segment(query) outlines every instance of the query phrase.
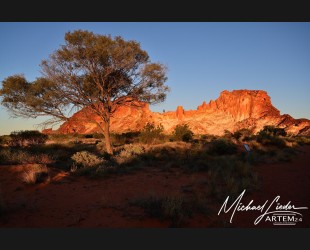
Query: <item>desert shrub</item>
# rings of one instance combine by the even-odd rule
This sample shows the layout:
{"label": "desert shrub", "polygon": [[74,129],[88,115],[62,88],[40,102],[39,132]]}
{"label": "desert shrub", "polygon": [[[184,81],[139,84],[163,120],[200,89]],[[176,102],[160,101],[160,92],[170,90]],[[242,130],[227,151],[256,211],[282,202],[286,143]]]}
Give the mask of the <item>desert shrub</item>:
{"label": "desert shrub", "polygon": [[97,133],[94,133],[92,134],[93,138],[99,139],[103,139],[104,137],[105,136],[101,133],[95,132]]}
{"label": "desert shrub", "polygon": [[49,180],[49,176],[48,167],[47,169],[46,165],[42,165],[34,164],[36,165],[32,165],[30,168],[23,172],[21,178],[24,183],[29,184],[36,184],[41,183],[47,180]]}
{"label": "desert shrub", "polygon": [[133,143],[133,142],[138,141],[140,133],[141,132],[124,132],[126,133],[116,134],[112,134],[112,141],[113,145],[117,145],[119,146],[121,145]]}
{"label": "desert shrub", "polygon": [[25,130],[27,131],[15,131],[10,134],[11,141],[10,139],[9,144],[11,146],[18,146],[20,147],[29,145],[33,145],[44,144],[48,138],[48,135],[40,133],[40,132],[35,130],[33,131],[29,131]]}
{"label": "desert shrub", "polygon": [[218,139],[211,142],[210,145],[208,152],[212,154],[222,155],[229,154],[233,154],[237,152],[237,147],[234,143],[229,140],[223,139]]}
{"label": "desert shrub", "polygon": [[270,133],[264,130],[262,130],[258,133],[257,138],[257,142],[261,143],[263,145],[268,145],[280,147],[286,147],[286,145],[285,141],[281,138],[277,136],[272,133]]}
{"label": "desert shrub", "polygon": [[11,144],[10,143],[11,137],[8,135],[2,135],[4,136],[0,136],[0,146],[3,146]]}
{"label": "desert shrub", "polygon": [[244,128],[239,130],[238,130],[233,133],[232,136],[234,138],[237,140],[241,139],[243,142],[243,140],[248,141],[246,140],[251,140],[252,131],[248,129]]}
{"label": "desert shrub", "polygon": [[163,199],[162,203],[163,217],[166,219],[171,220],[172,224],[171,227],[176,227],[181,226],[185,218],[189,215],[187,209],[186,211],[185,203],[182,197],[183,196],[168,196]]}
{"label": "desert shrub", "polygon": [[205,140],[209,137],[206,135],[202,135],[201,134],[200,139]]}
{"label": "desert shrub", "polygon": [[16,149],[14,150],[10,148],[1,148],[0,151],[0,164],[22,164],[31,163],[36,164],[34,163],[43,164],[47,164],[53,162],[53,159],[51,155],[47,154],[30,153],[25,150],[20,149]]}
{"label": "desert shrub", "polygon": [[145,148],[141,145],[137,144],[125,144],[123,148],[115,158],[116,162],[119,164],[121,164],[129,162],[133,160],[136,156],[141,155],[145,152]]}
{"label": "desert shrub", "polygon": [[294,138],[296,142],[300,145],[310,145],[310,137],[301,136],[297,136]]}
{"label": "desert shrub", "polygon": [[141,129],[139,140],[140,138],[140,142],[147,144],[151,144],[160,141],[162,141],[164,137],[163,133],[162,133],[164,129],[162,125],[155,126],[153,123],[147,123],[142,130]]}
{"label": "desert shrub", "polygon": [[224,130],[224,134],[223,137],[229,139],[231,139],[233,135],[233,133],[228,130]]}
{"label": "desert shrub", "polygon": [[148,216],[158,218],[162,220],[167,220],[171,222],[171,227],[177,227],[181,226],[184,222],[185,218],[189,216],[190,212],[185,204],[183,197],[179,195],[170,195],[162,197],[159,197],[152,195],[151,196],[144,198],[137,199],[130,202],[132,206],[133,205],[143,208],[145,212]]}
{"label": "desert shrub", "polygon": [[96,145],[96,149],[98,150],[98,152],[104,153],[102,152],[106,152],[106,146],[104,141],[100,141],[102,142],[98,142]]}
{"label": "desert shrub", "polygon": [[234,156],[222,156],[220,157],[216,157],[210,160],[210,167],[208,173],[207,189],[207,193],[217,199],[221,200],[225,197],[230,196],[235,198],[245,189],[249,190],[249,191],[257,189],[258,184],[256,176],[252,169],[252,165],[247,162],[239,160]]}
{"label": "desert shrub", "polygon": [[201,139],[204,140],[208,141],[209,142],[217,139],[219,137],[214,135],[208,134],[203,134],[205,135],[201,135]]}
{"label": "desert shrub", "polygon": [[283,129],[285,128],[278,128],[274,126],[268,125],[266,125],[261,131],[265,132],[270,135],[273,136],[286,136],[287,134],[285,130]]}
{"label": "desert shrub", "polygon": [[256,136],[255,135],[252,135],[248,136],[244,136],[241,140],[245,142],[255,141],[256,140]]}
{"label": "desert shrub", "polygon": [[119,155],[123,157],[130,157],[135,155],[139,155],[145,152],[145,148],[141,145],[137,144],[126,144],[121,151]]}
{"label": "desert shrub", "polygon": [[52,141],[56,143],[61,143],[63,144],[64,142],[68,142],[68,140],[73,138],[73,135],[71,134],[49,134],[48,136],[48,140]]}
{"label": "desert shrub", "polygon": [[109,165],[111,166],[106,165],[108,166],[101,166],[97,167],[95,171],[92,172],[92,177],[104,177],[110,174],[115,172],[116,171],[116,167],[114,166]]}
{"label": "desert shrub", "polygon": [[94,167],[104,163],[105,160],[102,158],[100,158],[96,155],[87,151],[80,151],[82,152],[78,152],[73,155],[72,155],[71,159],[73,160],[76,165],[76,166],[84,168],[90,167]]}
{"label": "desert shrub", "polygon": [[174,130],[172,134],[172,138],[177,141],[183,141],[187,142],[191,140],[192,140],[194,134],[190,129],[187,124],[182,124],[184,125],[177,125],[174,129]]}

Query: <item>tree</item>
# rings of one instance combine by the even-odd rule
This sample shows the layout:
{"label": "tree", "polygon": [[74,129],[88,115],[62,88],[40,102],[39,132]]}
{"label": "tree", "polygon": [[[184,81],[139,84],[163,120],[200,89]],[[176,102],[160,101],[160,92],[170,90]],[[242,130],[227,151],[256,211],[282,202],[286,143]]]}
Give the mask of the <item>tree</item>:
{"label": "tree", "polygon": [[[49,56],[48,60],[43,60],[41,64],[42,76],[32,82],[28,82],[23,75],[14,75],[4,79],[2,89],[0,89],[1,103],[15,116],[30,117],[35,118],[39,116],[52,116],[43,124],[45,125],[67,120],[71,110],[74,108],[83,110],[88,119],[96,123],[104,135],[107,152],[113,154],[110,136],[110,119],[120,106],[129,105],[140,106],[141,102],[153,104],[164,101],[169,88],[164,84],[167,79],[165,66],[159,63],[152,63],[146,51],[142,50],[139,43],[132,40],[126,41],[120,36],[114,37],[95,34],[88,31],[79,30],[65,33],[65,44]],[[92,119],[93,115],[100,117],[100,122]]]}

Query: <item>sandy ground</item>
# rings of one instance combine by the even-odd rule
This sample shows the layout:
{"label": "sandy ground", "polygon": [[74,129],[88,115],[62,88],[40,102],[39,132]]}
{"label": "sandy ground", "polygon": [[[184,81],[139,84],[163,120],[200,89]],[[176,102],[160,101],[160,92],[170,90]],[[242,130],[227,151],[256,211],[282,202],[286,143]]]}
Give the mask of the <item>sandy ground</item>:
{"label": "sandy ground", "polygon": [[[0,186],[2,195],[7,212],[0,217],[0,227],[4,228],[15,227],[37,227],[41,228],[58,227],[94,227],[117,228],[142,228],[169,227],[171,222],[147,217],[141,208],[130,205],[129,201],[153,194],[158,195],[179,193],[187,195],[204,190],[207,177],[207,173],[201,173],[187,174],[183,173],[176,168],[169,172],[165,172],[152,168],[140,170],[134,173],[123,175],[117,175],[101,179],[91,179],[84,177],[75,177],[55,169],[51,171],[51,179],[49,183],[44,183],[32,186],[24,185],[20,179],[21,172],[26,169],[27,165],[17,166],[0,166]],[[255,170],[258,174],[260,181],[260,189],[252,193],[245,193],[241,203],[246,204],[253,199],[253,205],[263,204],[267,199],[270,203],[276,196],[280,196],[279,202],[284,205],[291,201],[291,205],[310,208],[310,168],[309,164],[310,154],[310,146],[303,146],[300,153],[292,162],[277,164],[266,164],[255,166]],[[193,228],[202,227],[310,227],[310,210],[299,210],[302,215],[302,221],[293,226],[286,225],[278,226],[268,221],[261,221],[258,225],[254,225],[254,220],[260,215],[260,211],[235,212],[232,223],[228,223],[232,213],[217,215],[222,204],[214,204],[207,215],[195,214],[190,218],[184,226]]]}

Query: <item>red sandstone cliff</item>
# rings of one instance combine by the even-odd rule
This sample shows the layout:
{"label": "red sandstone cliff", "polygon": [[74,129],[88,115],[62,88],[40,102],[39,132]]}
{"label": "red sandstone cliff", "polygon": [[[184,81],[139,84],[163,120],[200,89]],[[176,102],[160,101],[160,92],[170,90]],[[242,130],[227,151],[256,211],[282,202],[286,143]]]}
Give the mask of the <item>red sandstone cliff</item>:
{"label": "red sandstone cliff", "polygon": [[[171,111],[163,113],[151,112],[148,105],[146,104],[139,108],[133,107],[123,107],[119,108],[111,119],[111,132],[119,133],[131,131],[138,131],[142,129],[147,122],[152,122],[155,124],[162,124],[167,133],[171,132],[177,124],[187,123],[194,133],[199,134],[209,134],[222,135],[225,129],[233,132],[242,128],[249,128],[256,132],[262,129],[264,125],[273,125],[284,128],[289,133],[296,135],[310,135],[310,121],[306,119],[295,119],[288,115],[280,115],[280,111],[273,106],[269,97],[266,91],[258,90],[235,90],[231,92],[224,90],[215,101],[211,100],[207,105],[206,101],[195,110],[185,111],[182,106],[178,106],[175,112]],[[91,133],[99,131],[98,127],[95,123],[91,123],[89,117],[89,112],[85,109],[76,113],[55,132],[60,133]],[[92,116],[96,121],[101,122],[98,117]]]}

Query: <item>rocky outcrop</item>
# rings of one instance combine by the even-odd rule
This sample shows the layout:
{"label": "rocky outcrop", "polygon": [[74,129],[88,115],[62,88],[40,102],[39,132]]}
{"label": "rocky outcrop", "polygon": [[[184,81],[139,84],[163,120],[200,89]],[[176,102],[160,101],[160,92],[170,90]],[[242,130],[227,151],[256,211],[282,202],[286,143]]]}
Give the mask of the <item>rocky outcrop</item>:
{"label": "rocky outcrop", "polygon": [[[148,121],[157,125],[162,124],[166,133],[170,133],[177,124],[188,124],[195,134],[209,134],[222,135],[226,129],[233,132],[239,129],[244,128],[252,129],[254,133],[259,131],[266,125],[272,125],[283,128],[289,133],[296,135],[310,135],[310,121],[306,119],[296,119],[286,114],[280,116],[280,111],[272,105],[271,100],[266,91],[260,90],[234,90],[230,92],[226,90],[221,92],[219,98],[215,100],[211,100],[208,104],[205,101],[194,110],[190,110],[186,111],[182,106],[178,106],[175,112],[171,111],[162,113],[152,112],[149,108],[148,104],[142,104],[138,107],[134,106],[119,107],[111,119],[111,132],[118,133],[141,130]],[[66,123],[65,121],[55,133],[91,133],[100,131],[97,124],[101,122],[98,116],[91,114],[86,108],[74,114]],[[94,123],[89,121],[94,119]],[[50,129],[47,133],[52,133]]]}

